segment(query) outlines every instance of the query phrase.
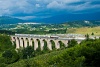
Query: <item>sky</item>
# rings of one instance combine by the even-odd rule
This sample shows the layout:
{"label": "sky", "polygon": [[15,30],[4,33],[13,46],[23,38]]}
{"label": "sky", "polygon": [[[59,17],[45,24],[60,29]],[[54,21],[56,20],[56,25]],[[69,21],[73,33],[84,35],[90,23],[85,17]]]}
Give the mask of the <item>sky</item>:
{"label": "sky", "polygon": [[0,16],[7,16],[16,17],[18,18],[28,20],[26,19],[44,18],[51,17],[56,15],[67,14],[80,14],[91,13],[100,12],[100,0],[0,0]]}

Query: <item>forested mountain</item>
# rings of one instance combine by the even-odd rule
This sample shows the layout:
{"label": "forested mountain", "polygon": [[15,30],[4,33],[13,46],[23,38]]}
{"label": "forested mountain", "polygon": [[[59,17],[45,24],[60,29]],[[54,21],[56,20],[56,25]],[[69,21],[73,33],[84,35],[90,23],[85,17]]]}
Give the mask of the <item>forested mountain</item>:
{"label": "forested mountain", "polygon": [[59,23],[71,21],[78,21],[89,20],[93,20],[91,21],[96,20],[98,20],[96,21],[100,20],[100,13],[98,11],[97,13],[83,14],[65,14],[57,15],[47,18],[36,20],[33,19],[33,21],[40,22],[53,23]]}
{"label": "forested mountain", "polygon": [[8,16],[1,16],[0,19],[0,24],[15,24],[20,22],[24,22],[25,21],[17,18],[13,18]]}

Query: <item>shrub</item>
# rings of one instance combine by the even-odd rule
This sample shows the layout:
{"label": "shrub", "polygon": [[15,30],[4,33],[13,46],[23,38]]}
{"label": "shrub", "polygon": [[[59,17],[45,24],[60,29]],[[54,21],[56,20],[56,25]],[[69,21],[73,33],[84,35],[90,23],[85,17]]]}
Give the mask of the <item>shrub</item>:
{"label": "shrub", "polygon": [[10,51],[12,50],[6,50],[2,55],[2,56],[4,59],[4,63],[8,64],[16,62],[19,60],[19,57],[16,51],[14,50]]}

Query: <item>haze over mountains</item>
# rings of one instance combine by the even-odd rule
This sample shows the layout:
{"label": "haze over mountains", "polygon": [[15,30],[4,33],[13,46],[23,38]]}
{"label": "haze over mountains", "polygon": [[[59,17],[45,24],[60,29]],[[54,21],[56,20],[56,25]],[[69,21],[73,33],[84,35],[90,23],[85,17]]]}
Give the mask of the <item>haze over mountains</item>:
{"label": "haze over mountains", "polygon": [[36,19],[32,18],[34,19],[31,19],[27,20],[29,19],[25,20],[21,19],[18,18],[15,18],[7,16],[1,16],[0,19],[0,24],[13,24],[26,22],[30,22],[43,23],[62,23],[70,21],[80,21],[87,20],[92,21],[90,20],[95,21],[93,20],[98,21],[100,20],[100,12],[96,12],[98,13],[94,13],[90,14],[92,13],[88,14],[64,14],[52,16],[53,17],[38,19],[40,18]]}

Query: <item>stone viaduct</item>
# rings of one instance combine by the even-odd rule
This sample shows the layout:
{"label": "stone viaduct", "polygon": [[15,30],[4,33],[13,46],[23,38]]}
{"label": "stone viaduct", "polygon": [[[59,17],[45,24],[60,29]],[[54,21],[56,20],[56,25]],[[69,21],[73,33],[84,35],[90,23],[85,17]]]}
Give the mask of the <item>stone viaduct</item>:
{"label": "stone viaduct", "polygon": [[13,42],[14,44],[14,41],[16,45],[16,49],[19,49],[21,46],[23,48],[24,46],[26,48],[28,46],[34,46],[34,50],[36,50],[39,46],[39,41],[40,43],[40,47],[42,51],[43,49],[45,41],[47,44],[48,49],[51,50],[52,50],[52,42],[51,44],[52,40],[55,44],[55,48],[58,49],[59,49],[61,44],[59,43],[62,42],[66,48],[68,45],[68,41],[72,39],[74,39],[79,43],[83,40],[85,39],[76,38],[78,39],[72,38],[61,38],[58,36],[42,35],[36,35],[22,34],[17,34],[13,36],[11,36],[12,43]]}

